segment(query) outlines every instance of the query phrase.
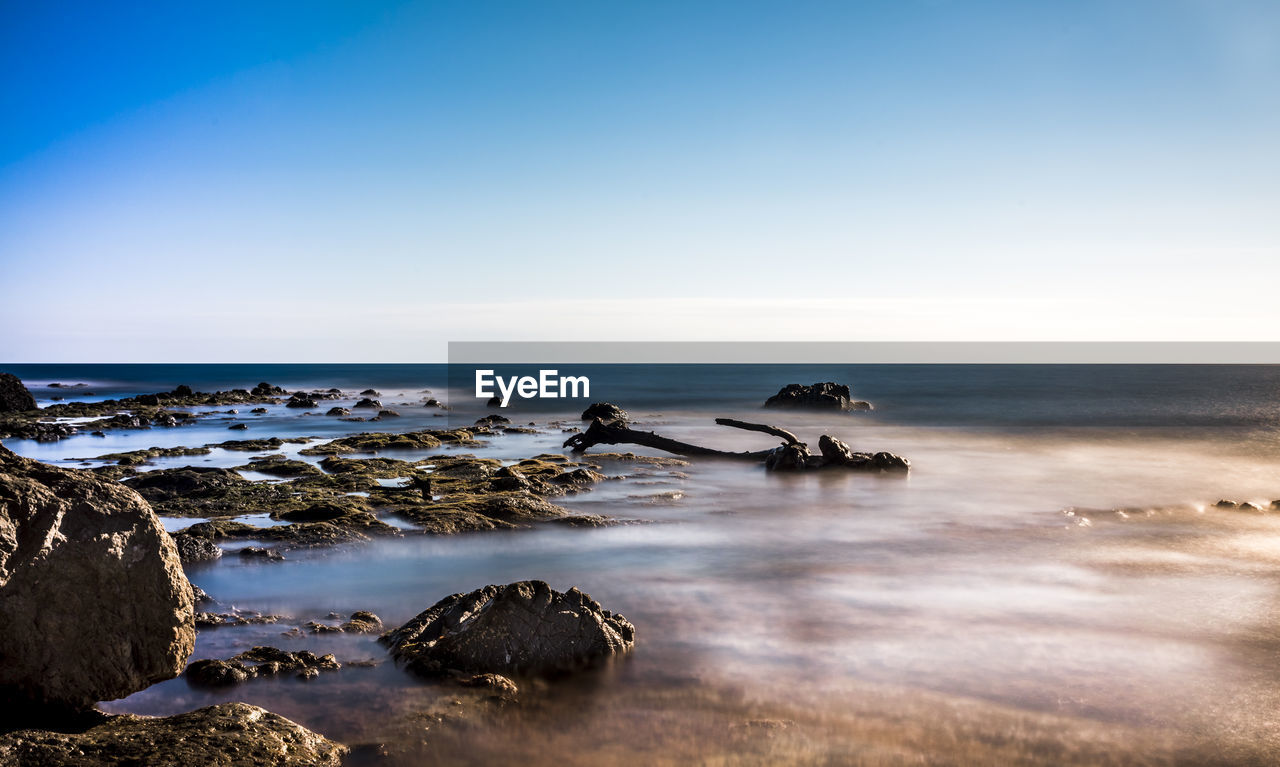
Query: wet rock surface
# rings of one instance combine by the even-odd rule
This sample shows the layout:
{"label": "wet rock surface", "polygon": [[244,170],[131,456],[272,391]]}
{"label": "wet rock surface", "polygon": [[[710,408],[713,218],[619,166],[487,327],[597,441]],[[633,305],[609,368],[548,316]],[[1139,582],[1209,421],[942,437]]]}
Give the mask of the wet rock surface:
{"label": "wet rock surface", "polygon": [[853,400],[848,386],[831,382],[822,382],[807,386],[799,384],[789,384],[765,401],[764,408],[784,408],[849,411],[862,410],[871,410],[871,405],[865,401]]}
{"label": "wet rock surface", "polygon": [[16,767],[94,767],[98,765],[145,765],[149,767],[188,767],[192,765],[242,765],[246,767],[338,767],[347,751],[346,747],[329,740],[289,720],[258,707],[242,703],[225,703],[170,717],[154,718],[131,715],[105,716],[93,726],[70,732],[20,730],[0,735],[0,764]]}
{"label": "wet rock surface", "polygon": [[319,656],[308,650],[291,652],[268,646],[257,646],[228,659],[205,659],[194,661],[186,668],[185,677],[193,685],[204,687],[220,687],[241,683],[251,679],[284,675],[292,675],[305,680],[313,678],[323,671],[338,671],[342,666],[331,653]]}
{"label": "wet rock surface", "polygon": [[607,422],[620,420],[626,422],[629,418],[628,412],[611,403],[593,403],[586,408],[581,415],[581,419],[588,421],[598,419]]}
{"label": "wet rock surface", "polygon": [[584,668],[626,653],[634,646],[635,628],[621,615],[610,612],[576,588],[560,593],[541,581],[524,581],[501,586],[493,585],[468,593],[447,597],[402,626],[380,637],[395,659],[412,672],[425,676],[438,676],[454,672],[505,674],[556,674]]}
{"label": "wet rock surface", "polygon": [[25,705],[79,710],[102,700],[118,698],[179,674],[194,645],[194,595],[180,564],[178,550],[146,502],[134,491],[88,472],[54,467],[18,456],[0,446],[0,655],[0,708]]}

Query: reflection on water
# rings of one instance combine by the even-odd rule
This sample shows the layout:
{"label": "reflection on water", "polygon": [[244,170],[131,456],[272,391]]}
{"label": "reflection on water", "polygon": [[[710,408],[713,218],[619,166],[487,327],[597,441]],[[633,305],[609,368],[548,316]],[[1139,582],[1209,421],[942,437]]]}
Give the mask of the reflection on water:
{"label": "reflection on water", "polygon": [[[889,450],[910,457],[914,468],[906,480],[839,473],[767,474],[754,465],[706,460],[678,470],[612,462],[602,468],[627,477],[557,501],[576,510],[652,522],[601,529],[550,528],[446,537],[407,536],[356,549],[292,554],[286,563],[246,563],[235,557],[191,571],[191,579],[225,606],[287,616],[283,623],[202,630],[195,657],[227,657],[257,643],[335,653],[340,660],[381,659],[377,668],[350,667],[305,684],[292,679],[260,680],[219,692],[193,689],[178,678],[108,705],[112,711],[171,713],[222,700],[245,700],[279,712],[341,741],[413,743],[414,758],[466,764],[858,763],[1270,763],[1280,756],[1280,591],[1280,513],[1264,510],[1280,493],[1280,452],[1274,435],[1230,435],[1142,425],[1110,428],[1028,426],[997,431],[785,413],[768,417],[814,443],[819,433],[834,433],[858,449]],[[479,708],[453,704],[456,690],[418,682],[399,671],[371,637],[321,634],[286,640],[281,631],[331,614],[371,609],[392,627],[451,593],[527,578],[544,579],[560,590],[576,585],[638,626],[633,656],[603,672],[551,683],[523,679],[520,703]],[[711,412],[663,410],[661,432],[676,439],[737,449],[768,446],[769,438],[714,426],[715,415],[761,421],[759,411],[727,408]],[[510,460],[558,450],[563,434],[553,428],[544,433],[499,436],[467,452]],[[156,464],[239,465],[246,457],[215,453]],[[95,455],[86,436],[52,446],[61,457]],[[1212,504],[1221,497],[1256,502],[1264,511],[1225,510]],[[655,504],[646,497],[671,491],[681,494]]]}

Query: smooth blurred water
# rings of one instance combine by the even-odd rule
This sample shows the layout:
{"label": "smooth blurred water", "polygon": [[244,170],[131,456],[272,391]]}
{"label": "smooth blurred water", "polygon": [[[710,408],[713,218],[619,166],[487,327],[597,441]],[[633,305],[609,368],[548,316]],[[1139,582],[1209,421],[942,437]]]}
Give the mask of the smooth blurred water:
{"label": "smooth blurred water", "polygon": [[[283,564],[246,564],[233,557],[190,571],[191,580],[227,604],[309,620],[369,608],[393,626],[451,593],[524,578],[581,588],[637,624],[639,641],[632,659],[585,689],[555,685],[549,695],[591,701],[594,726],[612,733],[614,750],[604,755],[592,730],[574,730],[560,707],[545,714],[568,729],[567,742],[607,763],[665,741],[665,709],[696,719],[721,712],[691,688],[736,690],[752,705],[852,717],[829,731],[811,722],[818,743],[833,744],[874,690],[894,692],[876,706],[901,711],[903,744],[940,713],[919,713],[914,695],[938,696],[942,708],[971,718],[948,738],[987,743],[1038,722],[1069,746],[1061,761],[1090,761],[1073,749],[1102,739],[1119,751],[1199,748],[1261,763],[1280,753],[1280,600],[1280,514],[1213,509],[1221,496],[1265,505],[1280,497],[1280,370],[1271,367],[1157,366],[594,366],[592,399],[617,402],[649,428],[682,440],[734,449],[767,448],[773,438],[713,425],[716,416],[768,421],[795,431],[812,445],[825,432],[866,450],[891,450],[913,460],[908,479],[830,472],[772,474],[740,462],[701,460],[677,471],[609,463],[607,471],[628,476],[557,502],[582,511],[650,522],[595,530],[555,528],[449,537],[410,537],[363,548],[296,554]],[[309,688],[289,680],[259,681],[218,693],[191,689],[179,678],[110,705],[111,709],[163,714],[226,698],[259,703],[340,739],[377,738],[387,720],[433,695],[388,664],[375,669],[346,669]],[[249,387],[260,380],[295,388],[379,389],[385,404],[448,385],[443,366],[231,366],[97,367],[41,366],[18,374],[39,381],[90,382],[98,393]],[[356,429],[401,430],[447,421],[423,409],[400,408],[405,417],[368,425],[295,414],[278,407],[237,433],[218,423],[37,444],[7,440],[10,448],[51,461],[140,446],[192,444],[261,436],[335,435]],[[281,625],[201,631],[195,655],[224,657],[255,644],[332,650],[344,659],[386,656],[368,637],[280,638]],[[840,380],[877,406],[871,414],[760,412],[759,403],[786,383]],[[470,453],[512,460],[559,450],[565,434],[548,421],[575,418],[581,404],[518,411],[515,421],[538,423],[539,433],[496,436]],[[541,724],[516,726],[511,714],[485,733],[521,759],[549,737]],[[245,453],[219,452],[157,462],[161,465],[244,463]],[[669,692],[661,706],[638,715],[636,701],[656,684]]]}

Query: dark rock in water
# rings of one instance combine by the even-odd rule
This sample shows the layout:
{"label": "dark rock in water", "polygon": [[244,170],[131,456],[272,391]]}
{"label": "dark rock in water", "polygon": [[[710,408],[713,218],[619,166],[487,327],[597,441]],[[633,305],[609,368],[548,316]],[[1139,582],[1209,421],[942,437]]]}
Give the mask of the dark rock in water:
{"label": "dark rock in water", "polygon": [[257,407],[250,410],[249,412],[255,414],[265,414],[269,412],[268,408],[262,407]]}
{"label": "dark rock in water", "polygon": [[798,384],[789,384],[765,402],[764,408],[790,408],[849,411],[854,410],[871,410],[871,405],[864,401],[852,400],[849,387],[831,382],[824,382],[806,386]]}
{"label": "dark rock in water", "polygon": [[491,414],[483,417],[476,420],[475,425],[493,425],[497,424],[510,423],[510,419],[504,416],[495,414]]}
{"label": "dark rock in water", "polygon": [[136,493],[117,482],[102,479],[92,472],[62,469],[17,456],[0,445],[0,710],[41,708],[84,709],[102,700],[116,699],[177,675],[194,647],[194,597],[179,560],[178,550],[146,502]]}
{"label": "dark rock in water", "polygon": [[250,559],[256,559],[266,561],[282,561],[285,559],[284,555],[274,549],[252,546],[241,548],[238,553],[241,558]]}
{"label": "dark rock in water", "polygon": [[801,470],[809,467],[812,457],[806,445],[802,443],[791,443],[780,446],[769,453],[765,460],[765,466],[767,470],[772,471]]}
{"label": "dark rock in water", "polygon": [[341,625],[341,630],[346,633],[353,633],[372,634],[381,632],[383,628],[382,620],[375,614],[368,611],[355,611],[348,620]]}
{"label": "dark rock in water", "polygon": [[819,449],[824,459],[830,464],[844,464],[855,460],[856,453],[845,443],[828,435],[821,435],[819,442]]}
{"label": "dark rock in water", "polygon": [[122,767],[126,765],[145,765],[149,767],[187,767],[191,765],[236,765],[240,767],[340,767],[347,748],[276,714],[246,703],[225,703],[170,717],[155,718],[132,715],[105,716],[93,726],[70,732],[19,730],[0,736],[0,764],[18,767]]}
{"label": "dark rock in water", "polygon": [[568,486],[582,486],[594,484],[606,480],[605,475],[593,470],[585,468],[579,468],[563,472],[553,477],[550,482],[557,485]]}
{"label": "dark rock in water", "polygon": [[377,416],[378,418],[395,417],[400,417],[400,415],[397,411],[388,409],[383,409],[385,410],[380,410]]}
{"label": "dark rock in water", "polygon": [[862,471],[884,472],[893,473],[909,471],[910,463],[907,459],[888,452],[865,453],[853,451],[847,444],[828,435],[822,435],[818,443],[824,466],[837,466]]}
{"label": "dark rock in water", "polygon": [[1217,501],[1214,505],[1216,508],[1227,509],[1237,509],[1240,504],[1236,501],[1225,499]]}
{"label": "dark rock in water", "polygon": [[170,393],[175,397],[189,397],[193,396],[193,390],[188,385],[179,385]]}
{"label": "dark rock in water", "polygon": [[228,429],[233,430],[246,430],[249,428],[247,424],[243,423],[237,423],[229,426],[228,425]]}
{"label": "dark rock in water", "polygon": [[371,388],[360,392],[360,396],[365,397],[382,397],[381,393]]}
{"label": "dark rock in water", "polygon": [[610,403],[594,403],[587,407],[581,415],[581,420],[591,420],[598,419],[606,423],[617,420],[626,421],[629,419],[628,413],[617,406]]}
{"label": "dark rock in water", "polygon": [[498,698],[507,699],[513,699],[518,695],[519,689],[517,685],[507,677],[496,674],[488,673],[463,677],[458,680],[458,684],[464,687],[484,689],[488,691]]}
{"label": "dark rock in water", "polygon": [[233,487],[251,484],[234,470],[224,468],[187,466],[178,468],[149,471],[128,480],[127,485],[136,490],[150,502],[159,502],[181,497],[186,498],[220,494]]}
{"label": "dark rock in water", "polygon": [[37,404],[33,396],[17,376],[9,373],[0,373],[0,413],[22,412],[37,409]]}
{"label": "dark rock in water", "polygon": [[499,395],[494,395],[486,401],[486,407],[502,407],[502,399]]}
{"label": "dark rock in water", "polygon": [[308,396],[295,394],[286,404],[287,408],[314,408],[318,406],[316,400]]}
{"label": "dark rock in water", "polygon": [[273,476],[290,478],[323,476],[323,472],[313,465],[304,461],[280,458],[254,461],[238,468],[243,470],[252,471]]}
{"label": "dark rock in water", "polygon": [[503,586],[491,585],[471,593],[449,596],[399,628],[380,637],[395,658],[413,672],[430,677],[454,672],[489,673],[552,674],[583,668],[629,651],[634,645],[635,629],[622,615],[603,610],[598,603],[575,588],[565,593],[554,591],[543,581],[524,581]]}
{"label": "dark rock in water", "polygon": [[255,678],[269,677],[292,673],[302,678],[313,678],[320,671],[337,671],[342,667],[332,654],[318,656],[309,651],[291,652],[268,646],[256,646],[227,660],[205,659],[192,662],[186,669],[185,676],[190,684],[203,687],[217,687],[233,685]]}
{"label": "dark rock in water", "polygon": [[375,399],[363,398],[352,407],[357,408],[380,409],[382,408],[382,403]]}
{"label": "dark rock in water", "polygon": [[156,406],[160,405],[160,398],[158,394],[144,394],[135,398],[139,404],[147,406]]}
{"label": "dark rock in water", "polygon": [[347,416],[351,414],[350,410],[344,407],[335,406],[329,409],[326,413],[327,416]]}
{"label": "dark rock in water", "polygon": [[222,549],[213,542],[214,541],[180,532],[172,536],[177,548],[180,559],[183,564],[192,564],[216,560],[222,557]]}
{"label": "dark rock in water", "polygon": [[448,409],[446,405],[445,405],[435,398],[428,398],[423,403],[423,407],[444,409]]}
{"label": "dark rock in water", "polygon": [[269,396],[280,396],[286,394],[286,391],[282,388],[265,382],[261,382],[252,389],[251,394],[256,397]]}

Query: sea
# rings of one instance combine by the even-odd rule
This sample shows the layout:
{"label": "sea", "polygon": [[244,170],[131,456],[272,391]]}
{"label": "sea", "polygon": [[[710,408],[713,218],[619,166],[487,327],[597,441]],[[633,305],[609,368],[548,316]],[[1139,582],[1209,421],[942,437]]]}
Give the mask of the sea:
{"label": "sea", "polygon": [[[189,578],[225,606],[287,616],[283,623],[201,630],[193,658],[226,657],[262,643],[372,661],[306,682],[284,677],[208,691],[176,678],[102,706],[109,711],[163,716],[230,699],[261,705],[342,742],[402,745],[412,730],[415,759],[450,764],[973,764],[1264,764],[1280,762],[1280,506],[1280,385],[1280,366],[1220,365],[573,365],[558,372],[590,378],[590,398],[518,401],[498,410],[473,396],[474,365],[8,365],[44,406],[60,401],[116,398],[189,386],[199,392],[251,387],[263,381],[292,390],[340,388],[344,396],[307,414],[275,404],[264,415],[218,405],[193,425],[77,435],[57,442],[4,440],[17,453],[58,465],[89,468],[105,453],[277,436],[328,439],[357,432],[456,427],[497,411],[535,432],[495,435],[480,446],[394,454],[412,461],[451,450],[509,461],[560,451],[588,402],[609,401],[629,411],[637,429],[723,450],[759,450],[777,444],[772,436],[715,425],[718,416],[767,423],[793,431],[812,446],[826,433],[864,451],[891,451],[911,461],[907,477],[827,470],[772,474],[752,462],[699,458],[679,468],[603,464],[612,480],[555,503],[628,522],[592,530],[556,526],[452,536],[407,535],[360,547],[292,553],[281,563],[251,563],[234,556],[188,570]],[[637,647],[626,660],[576,679],[522,681],[521,703],[475,713],[453,704],[450,691],[404,674],[372,637],[324,634],[286,640],[281,631],[310,620],[370,609],[393,627],[451,594],[524,578],[579,588],[637,625]],[[845,382],[872,411],[820,413],[762,409],[763,401],[789,383]],[[400,416],[360,424],[322,415],[332,405],[351,406],[367,387]],[[159,459],[145,469],[185,465],[243,466],[246,453],[216,449],[207,455]],[[506,375],[538,370],[497,366]],[[165,519],[173,531],[192,520]],[[451,409],[423,405],[432,396]]]}

